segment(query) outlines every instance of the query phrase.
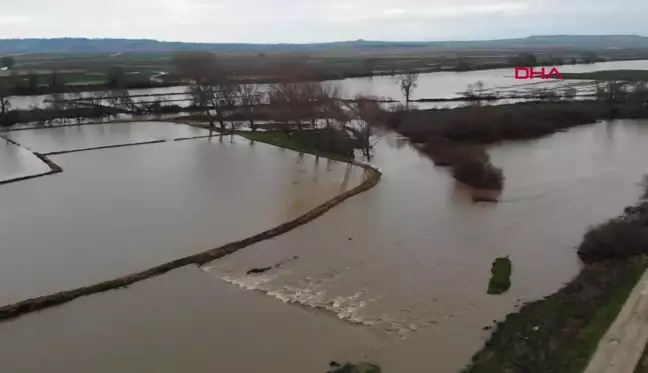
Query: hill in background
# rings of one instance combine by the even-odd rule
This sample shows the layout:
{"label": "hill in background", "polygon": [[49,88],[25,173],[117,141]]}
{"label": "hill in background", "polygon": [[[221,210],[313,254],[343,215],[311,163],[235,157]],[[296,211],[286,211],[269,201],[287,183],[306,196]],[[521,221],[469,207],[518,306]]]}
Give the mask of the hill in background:
{"label": "hill in background", "polygon": [[112,53],[133,51],[144,52],[158,52],[203,50],[226,52],[301,52],[324,51],[332,49],[373,49],[412,48],[437,48],[441,49],[466,48],[486,49],[490,48],[507,49],[547,49],[556,48],[579,49],[648,49],[648,37],[633,35],[550,35],[546,36],[531,36],[526,38],[477,41],[400,42],[372,41],[363,40],[325,43],[301,44],[256,44],[234,43],[198,43],[168,42],[146,39],[98,39],[76,38],[34,39],[0,39],[0,54],[33,53],[62,53],[101,52]]}

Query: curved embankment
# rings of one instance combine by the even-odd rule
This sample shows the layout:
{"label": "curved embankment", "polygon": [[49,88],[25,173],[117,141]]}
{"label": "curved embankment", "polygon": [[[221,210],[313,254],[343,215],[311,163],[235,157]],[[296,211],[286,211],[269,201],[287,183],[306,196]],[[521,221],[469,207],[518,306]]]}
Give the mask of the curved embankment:
{"label": "curved embankment", "polygon": [[127,286],[137,282],[157,276],[178,268],[193,264],[200,266],[254,244],[280,235],[307,223],[322,215],[329,210],[354,196],[370,189],[378,183],[382,174],[379,170],[367,164],[353,161],[348,163],[361,167],[367,171],[367,175],[362,183],[358,186],[341,194],[308,212],[288,222],[245,239],[229,243],[219,247],[204,252],[179,259],[136,273],[88,286],[29,299],[0,308],[0,322],[8,320],[25,314],[70,302],[77,298]]}
{"label": "curved embankment", "polygon": [[[48,158],[43,154],[36,152],[32,152],[34,155],[50,167],[50,171],[48,172],[31,175],[14,178],[0,181],[0,185],[21,181],[32,179],[45,176],[62,172],[63,170],[62,168]],[[22,147],[20,144],[8,138],[0,137],[8,142],[17,146]]]}

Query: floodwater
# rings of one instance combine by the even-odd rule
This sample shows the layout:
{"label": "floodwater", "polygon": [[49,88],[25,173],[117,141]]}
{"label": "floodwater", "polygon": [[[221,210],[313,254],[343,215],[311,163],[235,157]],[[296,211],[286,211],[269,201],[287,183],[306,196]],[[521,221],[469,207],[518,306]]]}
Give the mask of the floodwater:
{"label": "floodwater", "polygon": [[[354,325],[361,325],[397,341],[389,351],[381,351],[372,357],[390,372],[409,371],[455,372],[467,364],[472,354],[480,348],[487,333],[481,329],[512,311],[517,303],[537,299],[552,293],[577,274],[580,264],[574,251],[588,227],[617,215],[640,195],[638,183],[648,168],[644,161],[648,155],[648,122],[619,121],[585,126],[534,141],[504,143],[489,150],[494,164],[503,168],[507,179],[501,203],[495,204],[472,204],[469,192],[454,182],[445,169],[438,168],[399,138],[389,135],[379,143],[374,161],[385,173],[378,187],[355,198],[308,225],[271,240],[262,242],[213,263],[205,270],[218,281],[224,280],[238,287],[262,292],[280,301],[320,310]],[[492,260],[508,255],[513,263],[512,289],[503,296],[486,295]],[[246,275],[245,268],[271,264],[299,255],[298,260],[262,275]]]}
{"label": "floodwater", "polygon": [[[560,89],[576,84],[580,91],[579,82],[571,81],[547,81],[539,82],[514,79],[514,68],[461,72],[443,72],[420,74],[417,87],[414,91],[412,99],[449,98],[460,97],[469,84],[473,84],[479,81],[483,81],[485,90],[514,94],[516,90],[528,93],[529,89],[541,88]],[[372,96],[399,101],[405,101],[396,78],[387,76],[363,78],[351,78],[343,80],[331,81],[331,83],[340,84],[344,95],[348,98],[353,98],[359,94]],[[590,64],[564,65],[557,67],[561,73],[582,73],[605,70],[633,69],[642,70],[648,70],[648,60],[638,60],[634,61],[619,61]],[[186,87],[178,86],[174,87],[130,90],[130,95],[164,95],[169,102],[184,107],[188,106],[191,102],[186,95]],[[47,96],[14,96],[9,99],[14,109],[27,109],[31,106],[46,106]],[[153,101],[160,97],[136,97],[135,101]],[[581,93],[590,93],[591,89],[585,89]]]}
{"label": "floodwater", "polygon": [[223,282],[215,282],[195,267],[187,267],[132,286],[125,290],[119,290],[80,299],[65,306],[37,313],[0,325],[0,357],[3,372],[20,373],[36,372],[65,373],[137,373],[144,372],[167,373],[212,373],[216,372],[239,373],[325,373],[330,361],[352,359],[369,354],[388,344],[369,329],[351,327],[325,315],[296,307],[289,307],[260,293],[242,291]]}
{"label": "floodwater", "polygon": [[48,153],[129,144],[162,140],[167,141],[180,138],[208,136],[210,132],[205,129],[168,122],[127,122],[96,125],[62,126],[45,128],[34,130],[28,130],[10,131],[3,134],[4,137],[9,138],[30,150],[42,153]]}
{"label": "floodwater", "polygon": [[[387,373],[411,371],[453,373],[465,366],[489,334],[482,328],[512,312],[521,302],[538,299],[554,292],[576,274],[580,266],[574,250],[587,228],[619,214],[640,195],[639,182],[648,169],[648,121],[612,121],[583,126],[537,140],[498,144],[489,149],[494,164],[503,168],[507,181],[500,204],[473,204],[469,192],[400,137],[386,133],[377,145],[373,162],[385,172],[376,188],[350,199],[309,224],[216,261],[204,268],[189,267],[121,290],[84,298],[63,306],[0,324],[0,360],[8,371],[24,372],[111,371],[208,372],[212,371],[285,373],[324,372],[329,360],[368,360],[382,365]],[[70,279],[90,281],[94,272],[106,275],[131,267],[141,269],[151,264],[151,256],[167,258],[218,244],[220,236],[253,224],[250,231],[261,230],[260,215],[286,219],[283,208],[295,197],[291,179],[299,174],[296,153],[239,142],[234,145],[194,141],[55,156],[66,172],[29,185],[18,183],[0,187],[1,203],[10,209],[1,223],[3,242],[24,242],[2,255],[0,279],[6,289],[43,293],[52,281],[57,286]],[[513,264],[512,288],[500,297],[486,294],[492,259],[509,255]],[[270,266],[284,264],[263,274],[247,275],[249,268]],[[85,258],[68,255],[67,246],[89,250]],[[308,203],[319,188],[305,189],[301,195]],[[108,164],[122,172],[99,176]],[[65,176],[64,188],[51,183]],[[299,164],[315,167],[315,158]],[[48,192],[36,200],[37,189]],[[250,176],[252,185],[239,181]]]}
{"label": "floodwater", "polygon": [[[439,98],[452,98],[461,97],[462,93],[466,91],[468,85],[481,80],[484,84],[484,89],[494,91],[501,91],[505,93],[512,88],[530,85],[531,88],[548,88],[555,89],[575,84],[583,81],[542,81],[516,80],[513,68],[462,72],[444,72],[419,74],[418,87],[413,91],[412,99]],[[369,95],[401,101],[405,100],[397,81],[394,77],[382,76],[381,77],[353,78],[339,81],[348,97],[353,97],[358,94]],[[648,60],[640,60],[636,61],[620,61],[591,64],[566,65],[557,67],[561,73],[582,73],[605,70],[633,69],[642,70],[648,70]]]}
{"label": "floodwater", "polygon": [[33,153],[22,147],[13,144],[1,138],[0,139],[0,182],[35,175],[46,173],[51,170],[49,166],[36,157]]}
{"label": "floodwater", "polygon": [[[294,218],[361,182],[364,170],[341,163],[317,158],[236,137],[210,138],[90,151],[51,156],[51,160],[63,168],[62,173],[4,185],[0,189],[0,236],[3,242],[0,262],[0,304],[6,304],[33,297],[82,286],[128,274],[253,235]],[[12,133],[21,135],[23,140],[34,140],[35,148],[53,150],[45,139],[58,143],[51,130],[27,130]],[[88,133],[98,136],[98,126],[83,127],[89,132],[70,132],[66,145],[81,149],[97,142]],[[123,133],[105,132],[103,141],[113,143],[124,140]]]}

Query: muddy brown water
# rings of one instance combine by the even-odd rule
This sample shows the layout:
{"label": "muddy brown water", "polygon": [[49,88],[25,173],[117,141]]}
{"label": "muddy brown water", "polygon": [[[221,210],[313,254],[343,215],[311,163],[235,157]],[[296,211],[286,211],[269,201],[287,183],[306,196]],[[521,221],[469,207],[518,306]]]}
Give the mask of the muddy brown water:
{"label": "muddy brown water", "polygon": [[[373,162],[385,172],[382,181],[373,189],[351,199],[316,220],[280,237],[251,246],[201,269],[190,267],[120,290],[77,300],[67,305],[0,324],[0,360],[9,371],[28,372],[47,371],[172,371],[291,372],[324,372],[329,360],[369,360],[383,366],[386,372],[422,371],[455,372],[465,366],[490,333],[482,329],[515,309],[517,304],[552,294],[580,270],[575,249],[587,227],[617,215],[640,194],[639,182],[648,169],[648,121],[620,121],[583,126],[533,141],[503,143],[490,148],[493,164],[502,167],[508,180],[499,204],[472,204],[469,192],[395,134],[386,134],[377,145]],[[179,247],[198,246],[186,233],[206,219],[219,230],[228,231],[260,213],[274,216],[281,203],[266,205],[254,199],[254,208],[226,218],[209,199],[197,199],[206,209],[184,213],[189,193],[183,193],[183,185],[238,172],[231,157],[217,163],[197,149],[208,144],[185,142],[181,151],[171,152],[165,144],[131,148],[140,156],[96,155],[113,165],[138,157],[171,159],[181,157],[180,166],[160,166],[173,186],[161,194],[185,196],[172,202],[182,218],[169,221],[151,200],[132,207],[135,211],[147,205],[149,210],[131,217],[99,200],[89,212],[103,206],[106,217],[120,218],[124,239],[109,237],[104,226],[92,230],[94,244],[108,251],[91,263],[47,267],[57,256],[42,249],[37,252],[21,247],[12,257],[29,259],[1,269],[2,283],[31,280],[44,270],[51,281],[79,271],[87,273],[128,265],[144,265],[160,249],[152,245],[175,237]],[[512,288],[500,297],[486,294],[492,259],[509,255],[513,264]],[[128,203],[143,198],[155,183],[136,178],[111,192],[110,204],[129,191]],[[70,165],[83,164],[67,186],[78,184],[75,190],[92,189],[100,197],[103,183],[90,184],[83,176],[95,161],[70,159]],[[81,235],[93,226],[89,213],[70,219]],[[22,240],[34,232],[53,232],[41,221],[16,234]],[[285,174],[269,172],[259,179],[269,178],[278,190],[285,188]],[[249,268],[273,266],[279,262],[283,265],[262,274],[246,275]],[[233,199],[249,190],[232,184],[226,199]],[[32,211],[47,211],[52,208],[41,201],[31,201]],[[57,237],[60,242],[75,242],[69,230]],[[251,154],[244,162],[259,162],[260,154],[245,147]],[[123,248],[141,248],[133,252],[136,263],[131,263]],[[178,170],[195,169],[188,178]],[[179,254],[165,245],[167,256]],[[272,157],[265,164],[283,163]],[[55,157],[65,169],[66,159]],[[229,157],[227,147],[219,156]],[[185,160],[180,154],[195,154]],[[9,193],[2,187],[0,197]]]}
{"label": "muddy brown water", "polygon": [[[389,372],[406,371],[454,372],[463,367],[480,347],[487,333],[481,329],[513,310],[516,303],[537,299],[554,292],[577,273],[580,265],[574,251],[587,227],[617,215],[639,195],[638,183],[648,167],[643,160],[648,154],[648,122],[619,121],[581,127],[534,141],[505,143],[490,148],[493,163],[503,168],[507,179],[501,204],[472,204],[469,199],[469,192],[454,182],[445,169],[436,168],[403,140],[388,136],[379,144],[374,161],[385,173],[377,188],[355,198],[308,225],[272,240],[259,243],[214,263],[206,270],[213,276],[245,289],[255,289],[281,301],[324,310],[332,316],[379,331],[396,342],[390,352],[374,356]],[[509,255],[513,264],[512,288],[507,294],[497,297],[486,295],[492,260]],[[300,254],[300,259],[274,271],[256,276],[244,275],[243,269],[277,261]]]}
{"label": "muddy brown water", "polygon": [[34,130],[11,131],[0,134],[18,143],[25,148],[42,153],[48,153],[109,146],[153,141],[202,136],[209,135],[209,131],[205,129],[168,122],[128,122],[126,123],[111,123],[100,125],[86,125],[53,127]]}
{"label": "muddy brown water", "polygon": [[[0,233],[1,241],[0,268],[0,303],[7,304],[28,298],[82,286],[124,275],[247,237],[299,216],[336,195],[359,184],[364,172],[346,164],[305,155],[236,137],[210,138],[90,151],[50,156],[52,160],[64,169],[62,173],[5,185],[0,190]],[[178,131],[195,133],[192,127],[170,123],[133,123],[129,129],[126,123],[88,126],[11,132],[17,141],[23,141],[37,151],[76,149],[165,136],[163,128],[170,126],[181,127]]]}

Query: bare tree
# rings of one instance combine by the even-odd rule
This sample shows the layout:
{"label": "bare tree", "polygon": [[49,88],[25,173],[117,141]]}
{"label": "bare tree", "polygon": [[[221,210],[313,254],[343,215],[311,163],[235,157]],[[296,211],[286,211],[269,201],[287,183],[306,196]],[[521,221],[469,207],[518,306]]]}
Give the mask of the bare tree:
{"label": "bare tree", "polygon": [[563,92],[563,99],[568,100],[572,100],[576,97],[577,93],[577,89],[572,86],[565,88]]}
{"label": "bare tree", "polygon": [[87,98],[91,106],[96,109],[105,100],[114,109],[134,115],[139,113],[140,111],[139,105],[133,100],[129,92],[124,89],[113,89],[106,93],[105,97],[92,95]]}
{"label": "bare tree", "polygon": [[323,83],[317,80],[318,73],[304,61],[295,59],[295,60],[285,62],[273,73],[277,83],[271,85],[268,95],[271,109],[276,119],[281,121],[285,124],[292,122],[296,127],[300,131],[304,129],[304,124],[308,123],[313,128],[316,128],[318,119],[321,115],[321,110],[323,95]]}
{"label": "bare tree", "polygon": [[174,55],[174,62],[179,74],[189,83],[188,93],[192,98],[193,103],[203,111],[208,120],[211,127],[215,127],[215,120],[219,121],[221,131],[225,132],[225,112],[237,104],[235,98],[236,93],[235,84],[227,70],[220,66],[216,58],[216,55],[210,52],[184,52]]}
{"label": "bare tree", "polygon": [[2,114],[3,118],[7,115],[8,112],[11,108],[11,104],[8,98],[10,95],[11,91],[8,85],[2,84],[0,82],[0,113]]}
{"label": "bare tree", "polygon": [[399,82],[400,88],[404,95],[406,100],[406,109],[409,109],[409,105],[412,94],[414,90],[418,85],[418,74],[414,73],[408,73],[403,75],[399,78]]}
{"label": "bare tree", "polygon": [[303,129],[302,118],[303,113],[302,111],[299,84],[298,82],[283,81],[270,85],[269,90],[269,100],[275,119],[280,121],[287,125],[289,123],[294,123],[297,129],[301,131]]}
{"label": "bare tree", "polygon": [[624,82],[610,81],[605,82],[596,82],[596,96],[598,99],[607,101],[611,103],[625,100],[627,96],[628,90],[628,83]]}
{"label": "bare tree", "polygon": [[58,118],[62,122],[64,122],[64,115],[63,115],[66,104],[64,99],[63,94],[57,93],[53,93],[49,95],[46,101],[48,104],[48,109],[52,110],[55,115],[54,119]]}
{"label": "bare tree", "polygon": [[251,131],[256,131],[256,126],[254,120],[255,108],[262,103],[262,93],[260,89],[260,85],[252,83],[245,83],[236,85],[236,89],[241,102],[242,107],[245,111],[245,113],[248,118],[249,123]]}
{"label": "bare tree", "polygon": [[377,141],[377,139],[375,127],[379,120],[381,111],[376,98],[358,95],[354,104],[349,105],[350,113],[350,124],[347,128],[354,136],[361,146],[363,153],[367,159],[371,159],[371,150]]}
{"label": "bare tree", "polygon": [[633,103],[641,107],[646,107],[648,103],[648,83],[644,82],[645,81],[642,81],[631,84],[630,91],[628,95],[630,100]]}
{"label": "bare tree", "polygon": [[325,128],[329,129],[342,122],[346,121],[347,116],[341,104],[342,102],[342,94],[341,85],[334,83],[322,83],[322,87],[319,100],[321,113]]}
{"label": "bare tree", "polygon": [[83,95],[79,92],[72,92],[64,96],[64,100],[66,104],[66,109],[72,109],[72,113],[76,118],[77,122],[80,123],[81,121],[83,105]]}
{"label": "bare tree", "polygon": [[481,106],[482,100],[482,95],[484,87],[484,83],[481,81],[477,81],[474,83],[468,84],[466,90],[463,94],[465,98],[469,101],[467,104],[469,106]]}
{"label": "bare tree", "polygon": [[[105,107],[104,103],[106,102],[106,93],[99,91],[91,92],[87,99],[89,103],[93,109],[93,113],[95,117],[102,118],[105,114]],[[129,94],[126,90],[126,94],[130,98]]]}
{"label": "bare tree", "polygon": [[305,82],[301,82],[298,86],[298,99],[300,106],[299,110],[303,116],[309,123],[311,128],[317,128],[318,119],[322,116],[322,105],[325,95],[323,83],[318,81],[309,81]]}

